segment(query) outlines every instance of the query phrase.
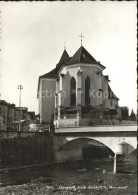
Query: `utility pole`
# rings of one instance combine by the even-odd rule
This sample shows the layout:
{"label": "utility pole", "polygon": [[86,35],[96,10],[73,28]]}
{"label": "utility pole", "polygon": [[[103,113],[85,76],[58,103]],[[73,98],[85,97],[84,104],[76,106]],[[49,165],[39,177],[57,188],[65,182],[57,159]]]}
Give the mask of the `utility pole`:
{"label": "utility pole", "polygon": [[19,89],[19,131],[21,131],[21,115],[20,111],[21,105],[21,91],[23,88],[23,86],[22,85],[18,85],[18,88],[16,89]]}

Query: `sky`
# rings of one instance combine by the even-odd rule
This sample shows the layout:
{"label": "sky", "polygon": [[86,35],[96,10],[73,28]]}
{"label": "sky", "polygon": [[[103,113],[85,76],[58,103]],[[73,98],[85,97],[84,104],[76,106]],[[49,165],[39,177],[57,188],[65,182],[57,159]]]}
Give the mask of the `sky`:
{"label": "sky", "polygon": [[54,2],[27,2],[0,2],[1,12],[1,64],[0,68],[1,74],[1,80],[0,87],[1,99],[3,99],[10,103],[15,103],[17,107],[19,104],[19,91],[16,86],[20,84],[23,85],[22,96],[22,106],[28,107],[29,111],[34,111],[38,113],[37,89],[39,76],[48,72],[54,68],[60,59],[64,48],[64,43],[65,41],[67,53],[71,56],[80,48],[80,39],[79,34],[84,34],[83,45],[87,50],[96,60],[101,62],[106,68],[103,72],[105,75],[109,75],[110,85],[115,94],[120,98],[119,105],[122,106],[126,106],[131,110],[133,108],[136,113],[137,108],[136,99],[137,99],[136,82],[136,48],[137,44],[136,33],[136,1],[125,1],[121,2],[117,1],[88,1],[82,2],[74,1],[62,2],[58,1]]}

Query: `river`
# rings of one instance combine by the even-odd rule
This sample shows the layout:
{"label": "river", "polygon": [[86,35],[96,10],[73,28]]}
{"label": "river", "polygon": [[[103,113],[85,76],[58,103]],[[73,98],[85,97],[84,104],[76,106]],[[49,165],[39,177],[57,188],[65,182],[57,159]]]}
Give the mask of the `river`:
{"label": "river", "polygon": [[136,173],[132,174],[113,174],[113,160],[106,160],[101,162],[99,161],[93,163],[89,162],[80,161],[76,162],[45,166],[8,171],[6,171],[0,174],[1,181],[0,195],[60,195],[58,194],[65,195],[73,195],[71,194],[87,195],[136,195],[137,178]]}

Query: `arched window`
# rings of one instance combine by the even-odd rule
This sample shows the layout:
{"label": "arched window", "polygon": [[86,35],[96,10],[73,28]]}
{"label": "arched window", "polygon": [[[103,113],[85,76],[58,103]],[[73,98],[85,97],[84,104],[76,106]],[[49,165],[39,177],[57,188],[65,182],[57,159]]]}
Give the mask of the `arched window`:
{"label": "arched window", "polygon": [[88,76],[85,80],[85,104],[88,105],[90,104],[90,79]]}
{"label": "arched window", "polygon": [[71,93],[70,98],[70,102],[71,106],[75,106],[76,104],[76,81],[74,77],[72,77],[70,81],[70,95]]}

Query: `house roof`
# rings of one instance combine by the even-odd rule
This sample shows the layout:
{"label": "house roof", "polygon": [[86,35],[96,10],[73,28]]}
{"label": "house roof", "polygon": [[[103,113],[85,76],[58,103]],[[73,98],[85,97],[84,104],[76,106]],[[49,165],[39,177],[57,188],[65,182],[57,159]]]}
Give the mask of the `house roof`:
{"label": "house roof", "polygon": [[15,104],[11,103],[13,104],[7,102],[4,100],[0,100],[0,106],[3,105],[1,106],[6,106],[10,107],[15,108]]}
{"label": "house roof", "polygon": [[118,100],[120,99],[113,93],[113,92],[110,86],[109,85],[108,83],[108,91],[109,95],[108,98],[114,98]]}

